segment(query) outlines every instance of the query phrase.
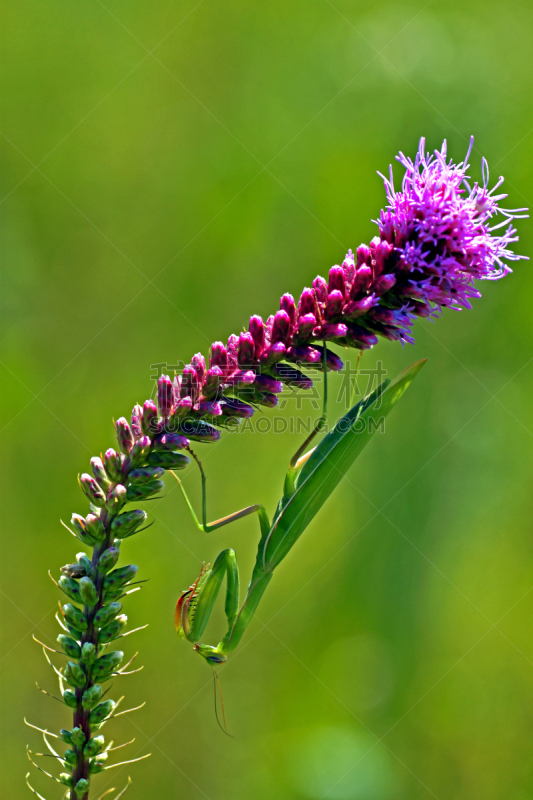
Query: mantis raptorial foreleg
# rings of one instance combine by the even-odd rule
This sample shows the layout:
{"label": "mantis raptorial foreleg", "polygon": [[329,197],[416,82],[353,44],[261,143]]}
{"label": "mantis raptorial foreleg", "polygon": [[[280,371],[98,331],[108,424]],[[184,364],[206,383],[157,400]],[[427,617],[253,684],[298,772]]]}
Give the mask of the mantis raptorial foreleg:
{"label": "mantis raptorial foreleg", "polygon": [[190,500],[183,486],[182,482],[175,473],[171,471],[185,499],[187,506],[196,525],[202,531],[208,533],[232,522],[254,513],[258,514],[262,535],[270,529],[270,523],[264,507],[260,504],[252,505],[219,519],[209,523],[207,521],[207,500],[206,477],[201,462],[189,447],[190,454],[196,462],[199,468],[201,474],[202,488],[202,522],[200,522],[194,510]]}
{"label": "mantis raptorial foreleg", "polygon": [[[187,590],[183,591],[177,603],[175,613],[175,625],[178,635],[193,643],[193,649],[213,666],[223,663],[227,660],[227,654],[237,646],[255,611],[261,597],[272,576],[272,572],[266,572],[256,566],[243,603],[239,608],[239,574],[235,552],[231,549],[226,549],[220,553],[213,565],[203,565],[199,577]],[[198,641],[205,629],[220,589],[225,574],[226,576],[225,612],[228,625],[226,634],[217,646],[203,644]]]}

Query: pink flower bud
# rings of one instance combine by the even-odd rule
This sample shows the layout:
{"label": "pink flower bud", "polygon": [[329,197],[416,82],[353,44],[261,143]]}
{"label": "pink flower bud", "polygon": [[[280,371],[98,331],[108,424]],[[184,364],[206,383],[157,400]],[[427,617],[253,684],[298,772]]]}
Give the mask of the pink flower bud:
{"label": "pink flower bud", "polygon": [[254,342],[254,355],[257,360],[262,354],[263,349],[265,345],[265,332],[263,320],[260,316],[255,315],[250,318],[249,330]]}
{"label": "pink flower bud", "polygon": [[292,347],[288,354],[292,362],[313,365],[321,362],[320,351],[313,347],[309,346],[301,346],[297,347]]}
{"label": "pink flower bud", "polygon": [[209,368],[206,373],[203,391],[204,396],[209,399],[214,397],[218,394],[220,385],[223,377],[223,373],[221,368],[217,366]]}
{"label": "pink flower bud", "polygon": [[342,267],[344,274],[344,278],[346,287],[348,288],[352,285],[355,272],[355,265],[353,253],[350,249],[345,257],[343,262]]}
{"label": "pink flower bud", "polygon": [[356,270],[350,294],[350,299],[356,300],[359,299],[360,294],[366,291],[372,280],[372,269],[368,266],[362,266]]}
{"label": "pink flower bud", "polygon": [[374,294],[371,295],[356,301],[349,301],[344,308],[343,313],[346,318],[350,319],[354,319],[364,314],[380,301],[376,298]]}
{"label": "pink flower bud", "polygon": [[197,409],[198,413],[207,415],[212,416],[221,416],[223,412],[220,402],[211,400],[200,400],[197,405]]}
{"label": "pink flower bud", "polygon": [[124,417],[120,417],[115,423],[117,439],[119,446],[124,455],[128,455],[134,443],[134,438],[130,427],[127,421]]}
{"label": "pink flower bud", "polygon": [[196,353],[191,360],[192,367],[196,370],[200,384],[202,384],[205,376],[206,368],[206,364],[204,356],[200,353]]}
{"label": "pink flower bud", "polygon": [[145,435],[149,435],[155,432],[158,418],[158,412],[155,403],[151,400],[146,400],[143,406],[142,425],[142,430]]}
{"label": "pink flower bud", "polygon": [[332,319],[338,316],[342,313],[344,301],[344,296],[342,292],[336,289],[329,292],[325,313],[327,319]]}
{"label": "pink flower bud", "polygon": [[308,337],[313,331],[316,325],[316,319],[314,313],[309,313],[300,317],[298,323],[297,332],[300,339]]}
{"label": "pink flower bud", "polygon": [[154,447],[158,450],[174,450],[186,448],[189,444],[188,439],[184,436],[174,433],[166,433],[154,440]]}
{"label": "pink flower bud", "polygon": [[329,270],[328,292],[330,293],[335,290],[340,292],[344,298],[345,289],[344,272],[341,266],[334,266]]}
{"label": "pink flower bud", "polygon": [[274,317],[271,340],[272,344],[279,342],[287,345],[291,332],[291,323],[290,318],[287,312],[283,310],[279,310]]}
{"label": "pink flower bud", "polygon": [[268,375],[262,374],[257,374],[256,379],[255,386],[261,391],[265,391],[271,393],[279,393],[283,391],[283,383]]}
{"label": "pink flower bud", "polygon": [[315,292],[318,303],[323,307],[327,301],[327,297],[328,293],[327,283],[323,277],[317,276],[313,282],[313,288]]}
{"label": "pink flower bud", "polygon": [[357,252],[356,269],[359,269],[362,265],[366,265],[371,266],[372,252],[369,246],[364,243],[357,248]]}
{"label": "pink flower bud", "polygon": [[242,367],[253,363],[254,359],[254,340],[250,332],[249,332],[239,334],[238,355],[238,362]]}
{"label": "pink flower bud", "polygon": [[320,338],[327,340],[330,340],[343,338],[347,335],[348,331],[348,326],[343,323],[339,323],[335,324],[326,324],[322,325],[321,329]]}
{"label": "pink flower bud", "polygon": [[298,306],[298,314],[300,318],[308,314],[316,315],[316,303],[314,294],[313,290],[309,288],[305,288],[301,294]]}
{"label": "pink flower bud", "polygon": [[166,375],[161,375],[158,382],[158,388],[157,403],[160,415],[166,419],[169,415],[171,410],[173,397],[172,396],[173,392],[171,379]]}
{"label": "pink flower bud", "polygon": [[235,334],[231,334],[228,338],[227,351],[227,355],[228,367],[230,370],[235,369],[238,365],[238,348],[239,338]]}
{"label": "pink flower bud", "polygon": [[120,480],[122,473],[122,464],[121,459],[114,449],[110,448],[105,452],[104,459],[105,467],[107,474],[112,481]]}
{"label": "pink flower bud", "polygon": [[200,388],[197,372],[192,365],[187,365],[183,370],[180,393],[182,398],[187,396],[191,397],[193,404],[195,403],[199,394]]}
{"label": "pink flower bud", "polygon": [[135,439],[139,438],[142,434],[142,429],[141,425],[142,417],[142,408],[138,403],[132,411],[131,420],[131,428]]}
{"label": "pink flower bud", "polygon": [[294,326],[296,320],[297,312],[296,306],[294,298],[291,294],[287,293],[282,296],[280,303],[280,309],[284,311],[288,314],[291,326]]}
{"label": "pink flower bud", "polygon": [[228,361],[227,356],[227,352],[226,348],[222,342],[218,341],[213,343],[211,347],[210,366],[211,368],[216,367],[220,367],[223,371],[227,366]]}
{"label": "pink flower bud", "polygon": [[228,417],[249,418],[254,414],[254,408],[248,404],[236,398],[223,397],[221,403],[221,409],[223,414]]}

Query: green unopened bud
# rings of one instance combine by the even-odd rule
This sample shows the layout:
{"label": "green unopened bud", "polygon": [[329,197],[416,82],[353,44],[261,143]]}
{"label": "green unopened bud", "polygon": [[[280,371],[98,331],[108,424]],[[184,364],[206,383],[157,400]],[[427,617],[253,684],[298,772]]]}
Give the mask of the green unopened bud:
{"label": "green unopened bud", "polygon": [[70,685],[77,687],[81,687],[85,686],[86,680],[86,675],[83,669],[77,663],[70,661],[65,667],[64,674],[65,672],[65,678]]}
{"label": "green unopened bud", "polygon": [[134,444],[134,438],[129,424],[125,418],[121,417],[115,423],[118,444],[123,454],[128,456]]}
{"label": "green unopened bud", "polygon": [[147,515],[145,511],[137,509],[119,515],[113,519],[111,526],[111,530],[114,536],[119,539],[123,539],[133,535],[136,531],[147,519]]}
{"label": "green unopened bud", "polygon": [[110,699],[104,701],[91,710],[89,720],[91,724],[99,724],[107,717],[111,714],[115,707],[115,702]]}
{"label": "green unopened bud", "polygon": [[92,738],[88,741],[84,748],[83,752],[84,756],[89,757],[93,757],[99,754],[103,748],[105,743],[105,738],[101,735]]}
{"label": "green unopened bud", "polygon": [[91,512],[86,518],[85,522],[86,524],[86,530],[95,541],[102,541],[105,537],[105,530],[103,525],[98,515]]}
{"label": "green unopened bud", "polygon": [[161,467],[145,467],[143,468],[135,469],[130,472],[128,476],[130,481],[133,483],[145,483],[152,480],[162,479],[166,471]]}
{"label": "green unopened bud", "polygon": [[121,484],[118,484],[110,489],[107,495],[106,502],[106,508],[111,513],[118,513],[125,504],[127,500],[127,492],[126,487]]}
{"label": "green unopened bud", "polygon": [[90,558],[83,552],[79,552],[81,553],[77,553],[76,558],[77,563],[84,566],[86,571],[86,574],[90,576],[92,571],[92,562]]}
{"label": "green unopened bud", "polygon": [[122,661],[124,655],[122,651],[114,651],[99,657],[93,667],[93,674],[96,680],[105,679],[113,672],[116,670]]}
{"label": "green unopened bud", "polygon": [[67,749],[64,754],[64,760],[67,764],[72,766],[76,764],[77,764],[78,758],[78,757],[75,751],[71,749]]}
{"label": "green unopened bud", "polygon": [[68,564],[61,567],[61,572],[62,574],[75,579],[79,579],[87,574],[85,565],[77,563],[78,564]]}
{"label": "green unopened bud", "polygon": [[106,550],[100,557],[97,564],[97,569],[99,573],[104,574],[110,571],[116,564],[118,560],[120,553],[119,548],[111,547]]}
{"label": "green unopened bud", "polygon": [[104,491],[106,491],[110,484],[110,481],[101,458],[97,457],[94,457],[90,460],[92,472],[95,479],[97,481]]}
{"label": "green unopened bud", "polygon": [[88,792],[90,784],[88,780],[82,778],[75,785],[74,789],[76,793],[77,797],[82,797]]}
{"label": "green unopened bud", "polygon": [[81,748],[85,743],[86,737],[83,731],[80,727],[75,727],[72,729],[71,736],[72,742],[76,747]]}
{"label": "green unopened bud", "polygon": [[155,480],[140,484],[132,484],[128,486],[127,493],[127,500],[131,502],[137,502],[148,498],[161,491],[165,485],[163,481],[159,480]]}
{"label": "green unopened bud", "polygon": [[181,469],[185,467],[190,463],[190,459],[186,456],[180,453],[160,451],[152,451],[148,457],[147,461],[148,465],[162,467],[166,469]]}
{"label": "green unopened bud", "polygon": [[142,436],[133,446],[129,455],[130,461],[132,467],[142,467],[145,463],[151,447],[151,439],[147,436]]}
{"label": "green unopened bud", "polygon": [[63,699],[65,703],[68,707],[75,708],[77,707],[77,700],[75,692],[68,689],[63,692]]}
{"label": "green unopened bud", "polygon": [[77,581],[67,576],[63,575],[58,579],[58,585],[65,593],[69,597],[75,602],[82,603],[80,589]]}
{"label": "green unopened bud", "polygon": [[68,787],[72,787],[73,785],[73,781],[72,776],[66,773],[61,773],[59,777],[59,782],[63,785],[67,786]]}
{"label": "green unopened bud", "polygon": [[82,699],[82,705],[85,710],[90,709],[94,707],[100,700],[103,694],[103,690],[101,686],[96,684],[87,689],[83,694]]}
{"label": "green unopened bud", "polygon": [[74,605],[68,603],[63,605],[62,610],[66,621],[73,627],[81,631],[85,631],[87,629],[88,625],[87,621],[82,611]]}
{"label": "green unopened bud", "polygon": [[111,621],[108,625],[101,629],[98,635],[98,641],[101,643],[108,643],[118,636],[127,624],[127,615],[120,615],[115,620]]}
{"label": "green unopened bud", "polygon": [[117,601],[125,594],[124,589],[121,587],[117,588],[113,588],[108,590],[104,592],[104,602],[109,603]]}
{"label": "green unopened bud", "polygon": [[72,744],[71,733],[72,732],[66,729],[60,729],[59,735],[61,740],[67,744]]}
{"label": "green unopened bud", "polygon": [[122,587],[132,579],[136,574],[139,568],[135,565],[128,565],[114,570],[107,575],[106,576],[103,584],[104,590],[107,590]]}
{"label": "green unopened bud", "polygon": [[83,634],[83,632],[69,624],[68,622],[64,622],[64,625],[73,640],[77,641],[81,641]]}
{"label": "green unopened bud", "polygon": [[122,609],[122,604],[118,602],[113,602],[102,607],[94,616],[94,624],[99,627],[102,627],[108,624]]}
{"label": "green unopened bud", "polygon": [[96,656],[96,649],[94,643],[87,642],[82,645],[81,652],[81,661],[86,664],[90,665],[90,664],[94,663]]}
{"label": "green unopened bud", "polygon": [[157,407],[152,400],[146,400],[143,406],[143,411],[141,423],[141,427],[144,434],[149,435],[153,435],[154,432],[157,432],[157,428],[158,412]]}
{"label": "green unopened bud", "polygon": [[94,545],[94,540],[90,533],[87,529],[86,522],[85,518],[78,514],[74,513],[71,517],[71,524],[79,539],[84,543],[90,546]]}
{"label": "green unopened bud", "polygon": [[97,603],[98,599],[98,594],[95,586],[92,580],[88,577],[84,577],[80,579],[79,584],[80,597],[85,604],[91,607]]}
{"label": "green unopened bud", "polygon": [[104,455],[104,463],[107,473],[111,480],[115,482],[120,480],[122,476],[122,461],[120,456],[113,448],[109,448]]}
{"label": "green unopened bud", "polygon": [[100,508],[104,506],[105,502],[105,494],[99,485],[93,477],[87,473],[84,473],[78,478],[79,484],[82,490],[91,502],[91,503]]}
{"label": "green unopened bud", "polygon": [[71,658],[78,659],[81,654],[81,649],[79,644],[67,635],[63,634],[59,634],[57,638],[58,643],[60,644],[66,654]]}
{"label": "green unopened bud", "polygon": [[100,755],[93,759],[89,761],[89,774],[96,774],[102,771],[105,767],[106,762],[108,757],[108,753],[101,753]]}

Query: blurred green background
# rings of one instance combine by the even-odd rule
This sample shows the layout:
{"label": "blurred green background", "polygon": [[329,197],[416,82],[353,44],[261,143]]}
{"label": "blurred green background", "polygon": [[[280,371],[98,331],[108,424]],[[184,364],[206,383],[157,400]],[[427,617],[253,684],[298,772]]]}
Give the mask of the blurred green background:
{"label": "blurred green background", "polygon": [[[385,171],[399,149],[413,155],[422,134],[433,149],[446,137],[455,160],[463,159],[470,133],[476,137],[472,174],[479,177],[481,153],[488,158],[493,178],[505,173],[510,206],[531,205],[533,122],[531,101],[533,6],[524,0],[385,2],[138,2],[7,2],[4,6],[2,151],[1,416],[2,556],[0,560],[2,787],[6,797],[25,797],[26,741],[39,750],[38,734],[23,727],[23,719],[55,729],[68,723],[67,710],[35,691],[35,680],[51,691],[56,684],[30,634],[52,644],[58,595],[45,573],[72,559],[77,547],[58,522],[87,509],[75,480],[90,458],[114,443],[112,421],[152,393],[151,364],[181,361],[246,324],[250,313],[270,314],[284,290],[295,293],[371,235],[385,193],[375,170]],[[433,797],[442,800],[525,800],[533,795],[533,580],[532,501],[533,282],[527,261],[502,283],[487,283],[472,312],[447,313],[437,324],[417,323],[414,348],[384,343],[364,357],[368,368],[380,358],[391,376],[419,357],[429,356],[429,363],[342,485],[277,572],[245,641],[221,672],[230,739],[215,724],[211,672],[172,631],[175,597],[225,545],[236,548],[244,581],[256,556],[257,524],[249,518],[209,536],[198,534],[171,484],[163,502],[151,505],[157,524],[123,548],[150,583],[127,604],[131,622],[151,626],[126,643],[140,649],[145,671],[123,680],[128,705],[147,705],[112,725],[118,743],[135,736],[130,756],[153,752],[148,762],[97,778],[101,791],[134,777],[128,796],[226,800],[389,800]],[[213,517],[261,500],[271,512],[280,492],[283,469],[302,436],[248,434],[205,449]],[[36,774],[32,783],[48,798],[61,797],[61,789]],[[530,223],[522,222],[519,252],[531,250]],[[187,471],[185,483],[198,503],[197,473]],[[206,640],[215,642],[223,621],[217,613]]]}

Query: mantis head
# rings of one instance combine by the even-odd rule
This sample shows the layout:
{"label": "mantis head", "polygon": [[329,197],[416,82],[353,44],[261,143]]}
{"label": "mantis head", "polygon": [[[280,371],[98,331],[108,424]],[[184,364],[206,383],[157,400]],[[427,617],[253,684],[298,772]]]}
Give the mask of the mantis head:
{"label": "mantis head", "polygon": [[227,656],[221,652],[218,648],[208,645],[197,643],[193,647],[193,649],[206,660],[209,665],[214,666],[218,665],[227,661]]}

